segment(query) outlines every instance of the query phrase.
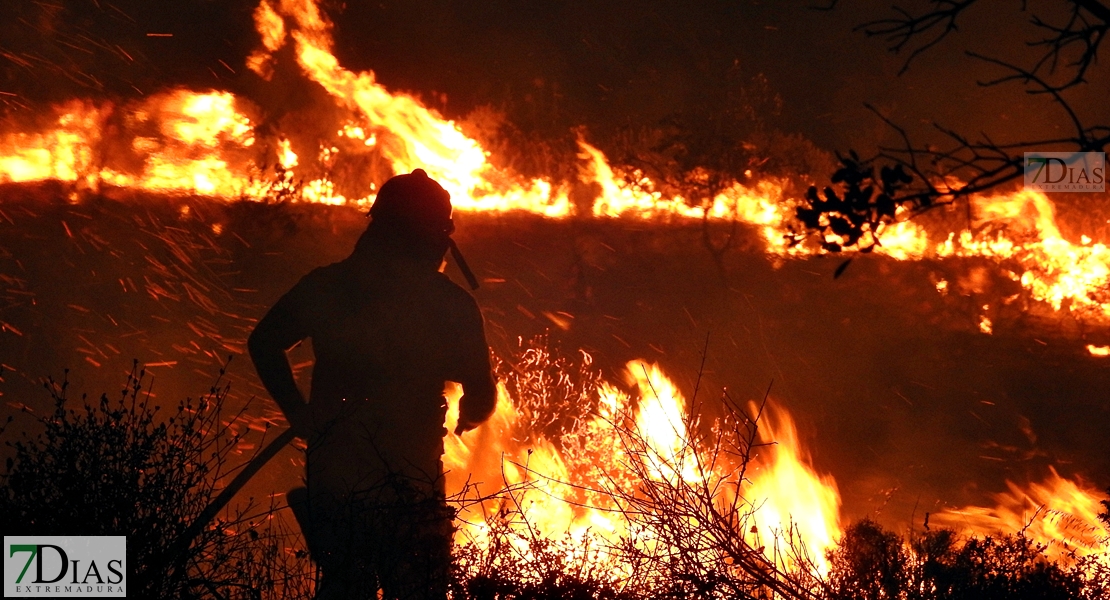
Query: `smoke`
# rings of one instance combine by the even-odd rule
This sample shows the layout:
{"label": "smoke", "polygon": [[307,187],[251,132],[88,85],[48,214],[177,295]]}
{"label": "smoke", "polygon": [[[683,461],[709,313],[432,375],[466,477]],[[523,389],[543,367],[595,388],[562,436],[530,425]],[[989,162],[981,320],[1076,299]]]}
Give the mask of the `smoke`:
{"label": "smoke", "polygon": [[[836,477],[848,518],[876,514],[896,525],[944,507],[988,503],[987,494],[1006,489],[1004,480],[1038,480],[1052,464],[1067,476],[1079,471],[1096,481],[1110,471],[1101,438],[1108,415],[1102,392],[1110,383],[1105,360],[1086,353],[1083,331],[1068,316],[1035,315],[1014,304],[993,311],[994,335],[983,335],[974,316],[979,304],[1000,302],[1008,291],[981,281],[961,293],[937,294],[931,281],[969,272],[967,261],[934,264],[861,257],[840,279],[833,281],[834,260],[791,261],[777,266],[754,251],[729,253],[721,267],[701,245],[699,227],[645,228],[639,223],[544,220],[460,214],[458,240],[484,284],[478,293],[492,347],[502,357],[512,356],[519,339],[547,332],[565,349],[585,348],[608,378],[617,381],[627,360],[641,358],[660,363],[684,393],[710,417],[723,392],[740,404],[766,393],[793,413],[818,469]],[[116,389],[134,357],[149,366],[157,402],[171,402],[203,392],[230,355],[233,409],[255,397],[247,419],[260,427],[283,422],[241,352],[247,333],[263,312],[307,270],[345,256],[366,220],[352,209],[320,206],[166,201],[150,198],[71,205],[43,201],[55,191],[27,188],[0,207],[4,313],[0,362],[5,365],[0,390],[8,415],[25,403],[41,415],[50,402],[39,386],[40,378],[69,368],[74,390],[95,394]],[[297,479],[298,469],[287,466],[262,483],[280,491]],[[301,377],[308,377],[311,355],[301,349],[292,361]],[[34,430],[30,415],[21,415],[16,429]],[[749,244],[760,245],[754,231],[744,233]]]}
{"label": "smoke", "polygon": [[[879,142],[895,142],[894,133],[862,106],[868,101],[925,142],[943,139],[932,127],[933,122],[974,135],[985,130],[998,140],[1050,133],[1067,118],[1046,97],[1030,97],[1016,84],[983,89],[978,83],[1005,74],[999,69],[964,55],[968,49],[1028,66],[1040,54],[1024,42],[1044,35],[1029,24],[1030,17],[1061,18],[1060,7],[1035,3],[1024,13],[1017,4],[996,10],[978,6],[961,17],[961,28],[943,43],[919,57],[904,75],[897,75],[912,48],[893,55],[886,40],[852,31],[863,22],[894,16],[887,1],[841,2],[834,11],[818,11],[811,0],[765,3],[718,0],[694,3],[675,1],[521,4],[506,0],[475,4],[427,0],[403,3],[354,3],[334,12],[338,57],[351,69],[373,69],[387,86],[424,93],[432,106],[440,106],[437,94],[446,94],[447,112],[461,116],[486,103],[507,109],[516,125],[545,139],[556,139],[578,125],[587,127],[603,149],[621,127],[654,124],[677,114],[724,113],[730,101],[730,71],[739,68],[745,80],[762,75],[782,101],[780,113],[759,115],[784,132],[800,132],[827,150],[856,148],[865,154]],[[1081,113],[1104,123],[1110,118],[1103,96],[1110,78],[1094,73],[1089,86],[1071,95]],[[926,10],[923,2],[910,11]]]}

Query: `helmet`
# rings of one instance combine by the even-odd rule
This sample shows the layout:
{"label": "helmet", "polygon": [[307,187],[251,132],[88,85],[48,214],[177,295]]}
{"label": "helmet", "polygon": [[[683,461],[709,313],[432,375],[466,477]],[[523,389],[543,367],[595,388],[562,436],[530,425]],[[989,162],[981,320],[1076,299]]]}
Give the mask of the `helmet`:
{"label": "helmet", "polygon": [[450,194],[435,181],[431,179],[423,169],[416,169],[412,173],[394,176],[382,185],[369,212],[377,228],[388,229],[405,236],[428,241],[443,239],[454,231]]}
{"label": "helmet", "polygon": [[369,213],[372,219],[371,224],[356,245],[356,251],[371,244],[373,239],[386,240],[397,251],[419,258],[426,258],[437,263],[441,262],[445,252],[449,249],[472,289],[477,289],[479,284],[450,235],[454,232],[450,194],[420,168],[409,174],[397,175],[383,184]]}

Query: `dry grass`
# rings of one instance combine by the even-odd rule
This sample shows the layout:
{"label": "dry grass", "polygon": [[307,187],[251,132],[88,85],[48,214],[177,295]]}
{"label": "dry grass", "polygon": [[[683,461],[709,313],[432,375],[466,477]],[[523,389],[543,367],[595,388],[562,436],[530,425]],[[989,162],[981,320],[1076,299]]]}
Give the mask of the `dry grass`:
{"label": "dry grass", "polygon": [[250,429],[236,426],[244,412],[227,414],[224,403],[228,389],[217,380],[205,395],[180,402],[169,415],[162,413],[143,389],[145,373],[134,368],[116,401],[103,394],[97,402],[83,396],[77,403],[67,397],[68,381],[46,383],[56,408],[50,416],[39,418],[44,431],[36,437],[7,442],[15,453],[1,477],[0,510],[6,535],[127,535],[128,590],[141,598],[305,598],[312,577],[304,553],[298,553],[272,499],[263,505],[252,500],[232,510],[225,510],[201,527],[192,527],[221,489],[220,482],[242,465],[236,451]]}

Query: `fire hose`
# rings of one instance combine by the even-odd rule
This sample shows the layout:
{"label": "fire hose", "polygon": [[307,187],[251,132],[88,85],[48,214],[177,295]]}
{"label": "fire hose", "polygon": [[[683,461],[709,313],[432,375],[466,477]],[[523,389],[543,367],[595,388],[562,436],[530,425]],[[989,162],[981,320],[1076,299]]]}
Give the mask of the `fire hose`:
{"label": "fire hose", "polygon": [[172,557],[185,550],[210,522],[230,501],[254,475],[295,438],[293,428],[288,428],[268,444],[245,465],[233,479],[201,512],[170,547],[168,555]]}

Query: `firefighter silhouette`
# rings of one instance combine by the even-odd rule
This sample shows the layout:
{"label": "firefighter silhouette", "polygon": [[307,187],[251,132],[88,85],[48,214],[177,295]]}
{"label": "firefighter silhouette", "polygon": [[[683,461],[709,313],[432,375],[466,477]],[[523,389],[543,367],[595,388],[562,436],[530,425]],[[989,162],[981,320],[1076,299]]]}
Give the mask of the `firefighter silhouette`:
{"label": "firefighter silhouette", "polygon": [[[441,463],[446,405],[443,393],[446,381],[458,382],[463,388],[457,434],[476,427],[492,413],[496,395],[481,314],[472,296],[440,272],[448,248],[462,261],[449,235],[454,231],[449,193],[420,169],[392,178],[382,186],[370,211],[371,222],[348,259],[309,272],[269,310],[252,333],[247,345],[263,385],[280,406],[297,435],[307,440],[306,486],[291,491],[287,496],[321,574],[316,598],[378,598],[379,591],[386,598],[444,598],[449,570],[453,512],[446,506]],[[299,393],[285,352],[310,337],[315,359],[308,402]],[[463,261],[460,265],[473,286],[477,285]]]}

